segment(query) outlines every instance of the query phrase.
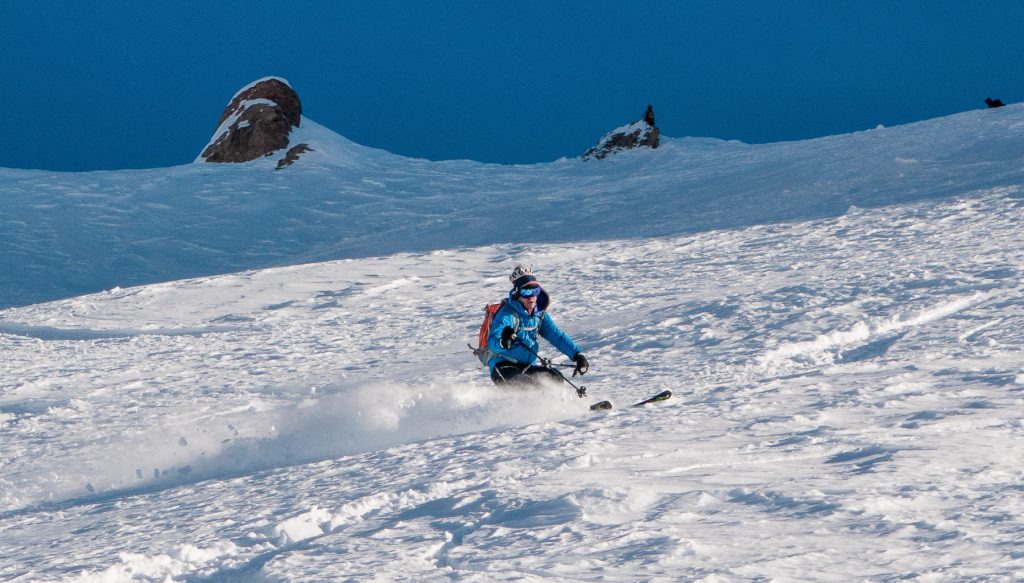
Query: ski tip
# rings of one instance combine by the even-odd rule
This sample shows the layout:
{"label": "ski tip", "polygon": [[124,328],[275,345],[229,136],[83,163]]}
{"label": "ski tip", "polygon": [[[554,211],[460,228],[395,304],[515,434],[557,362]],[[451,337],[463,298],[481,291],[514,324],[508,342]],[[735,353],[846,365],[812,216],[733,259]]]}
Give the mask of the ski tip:
{"label": "ski tip", "polygon": [[632,406],[638,407],[658,402],[664,401],[668,399],[672,396],[672,392],[669,390],[665,390],[649,398],[637,403]]}
{"label": "ski tip", "polygon": [[612,402],[606,400],[605,401],[601,401],[597,403],[590,405],[590,410],[593,411],[609,410],[613,408]]}

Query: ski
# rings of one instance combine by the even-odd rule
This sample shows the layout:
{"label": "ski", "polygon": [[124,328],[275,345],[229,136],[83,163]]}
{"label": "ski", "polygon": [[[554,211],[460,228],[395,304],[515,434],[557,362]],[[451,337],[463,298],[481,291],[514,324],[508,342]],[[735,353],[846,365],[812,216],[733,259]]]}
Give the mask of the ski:
{"label": "ski", "polygon": [[[665,390],[649,398],[632,405],[632,407],[638,407],[653,403],[667,400],[672,396],[672,392],[669,390]],[[590,411],[596,411],[609,410],[613,408],[612,402],[605,400],[590,405]]]}
{"label": "ski", "polygon": [[642,406],[653,403],[667,400],[672,396],[672,392],[669,390],[665,390],[649,398],[634,404],[633,407],[637,407]]}

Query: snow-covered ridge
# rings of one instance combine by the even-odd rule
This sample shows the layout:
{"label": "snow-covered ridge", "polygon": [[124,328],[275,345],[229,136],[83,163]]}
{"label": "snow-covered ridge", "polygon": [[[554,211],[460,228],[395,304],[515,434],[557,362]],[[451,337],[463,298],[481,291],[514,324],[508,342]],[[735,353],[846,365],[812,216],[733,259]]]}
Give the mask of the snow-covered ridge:
{"label": "snow-covered ridge", "polygon": [[502,166],[463,161],[432,162],[404,158],[358,145],[305,118],[292,141],[313,147],[296,165],[276,173],[271,159],[231,167],[197,164],[165,169],[78,173],[57,173],[0,169],[0,306],[26,304],[115,287],[309,261],[510,242],[546,243],[634,236],[639,223],[649,235],[667,235],[837,215],[852,205],[863,207],[948,196],[969,190],[1019,184],[1024,173],[1024,105],[976,111],[910,125],[806,141],[752,146],[739,143],[688,139],[663,139],[660,149],[632,152],[593,164],[571,159],[531,166]]}

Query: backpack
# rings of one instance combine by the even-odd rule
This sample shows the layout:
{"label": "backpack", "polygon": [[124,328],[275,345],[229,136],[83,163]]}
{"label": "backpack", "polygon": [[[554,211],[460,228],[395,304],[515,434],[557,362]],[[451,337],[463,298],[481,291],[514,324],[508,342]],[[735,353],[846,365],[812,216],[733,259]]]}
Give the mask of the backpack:
{"label": "backpack", "polygon": [[[478,345],[475,349],[470,343],[469,347],[478,358],[484,366],[489,366],[489,362],[496,354],[488,348],[488,340],[492,323],[498,311],[507,303],[508,299],[504,299],[500,302],[486,305],[484,309],[485,315],[479,333]],[[521,328],[519,316],[513,309],[512,312],[515,322],[514,328],[517,334]],[[545,312],[541,312],[539,316],[538,328],[544,317]]]}
{"label": "backpack", "polygon": [[[506,302],[506,299],[499,302],[486,305],[484,309],[485,315],[479,333],[478,345],[475,349],[472,345],[468,345],[484,366],[488,366],[490,359],[496,355],[488,348],[488,339],[490,332],[491,325],[497,313]],[[516,329],[520,328],[518,316],[513,310],[513,314],[516,320]]]}

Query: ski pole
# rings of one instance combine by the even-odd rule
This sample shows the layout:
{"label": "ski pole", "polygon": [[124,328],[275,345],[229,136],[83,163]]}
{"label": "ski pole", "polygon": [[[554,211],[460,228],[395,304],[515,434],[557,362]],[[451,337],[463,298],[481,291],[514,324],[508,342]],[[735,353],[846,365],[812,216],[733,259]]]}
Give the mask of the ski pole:
{"label": "ski pole", "polygon": [[571,387],[575,389],[579,398],[584,398],[586,395],[586,386],[577,386],[567,378],[565,376],[561,371],[556,368],[553,368],[551,363],[546,359],[539,355],[517,337],[512,340],[525,349],[539,360],[543,367],[553,371],[559,375],[564,382],[568,383]]}

